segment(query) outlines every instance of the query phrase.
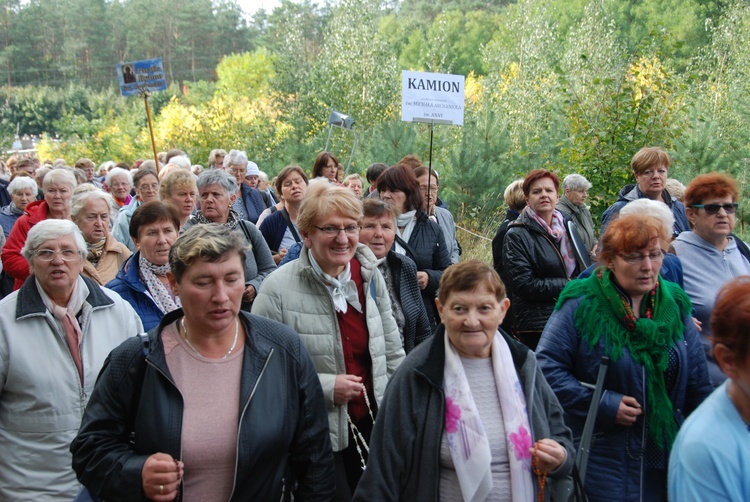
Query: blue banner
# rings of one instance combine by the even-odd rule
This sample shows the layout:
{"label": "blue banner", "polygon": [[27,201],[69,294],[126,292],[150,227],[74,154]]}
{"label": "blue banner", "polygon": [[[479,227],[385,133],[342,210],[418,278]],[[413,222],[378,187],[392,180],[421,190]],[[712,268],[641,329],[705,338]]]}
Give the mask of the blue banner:
{"label": "blue banner", "polygon": [[116,65],[118,80],[122,96],[127,96],[138,95],[145,91],[151,92],[156,91],[166,90],[167,87],[166,80],[161,58],[123,63]]}

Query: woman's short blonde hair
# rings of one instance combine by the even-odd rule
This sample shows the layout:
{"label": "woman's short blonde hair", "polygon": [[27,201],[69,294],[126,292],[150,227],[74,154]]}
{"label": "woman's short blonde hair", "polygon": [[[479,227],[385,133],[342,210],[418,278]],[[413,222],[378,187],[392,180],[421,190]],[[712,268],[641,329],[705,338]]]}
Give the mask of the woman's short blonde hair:
{"label": "woman's short blonde hair", "polygon": [[211,223],[195,225],[188,229],[176,240],[171,249],[169,256],[170,268],[175,280],[179,283],[187,269],[199,260],[206,262],[219,262],[233,252],[237,252],[243,267],[247,253],[252,248],[247,242],[243,234],[238,230],[227,231],[226,227]]}
{"label": "woman's short blonde hair", "polygon": [[362,203],[350,189],[331,185],[326,183],[310,183],[300,208],[297,224],[300,231],[306,234],[311,233],[317,223],[328,216],[334,214],[353,219],[359,223],[363,216],[363,210]]}
{"label": "woman's short blonde hair", "polygon": [[188,171],[178,169],[168,173],[161,181],[159,189],[159,197],[162,201],[168,198],[178,189],[183,187],[194,188],[197,192],[196,176],[192,173]]}

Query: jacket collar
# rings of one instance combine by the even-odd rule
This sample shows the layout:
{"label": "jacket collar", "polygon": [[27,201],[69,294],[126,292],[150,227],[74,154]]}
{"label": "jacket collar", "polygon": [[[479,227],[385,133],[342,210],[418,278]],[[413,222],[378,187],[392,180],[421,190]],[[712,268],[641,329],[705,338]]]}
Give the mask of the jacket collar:
{"label": "jacket collar", "polygon": [[[17,320],[30,315],[46,315],[47,309],[39,293],[35,278],[32,274],[23,284],[18,293],[16,307],[16,318]],[[90,293],[84,302],[95,308],[114,305],[114,301],[105,294],[97,283],[88,277],[80,276],[84,281]]]}
{"label": "jacket collar", "polygon": [[141,292],[146,292],[146,286],[141,282],[139,274],[139,263],[140,251],[137,251],[126,260],[117,275],[118,278],[125,284],[132,289]]}
{"label": "jacket collar", "polygon": [[[440,323],[434,336],[427,343],[431,343],[426,359],[422,364],[416,367],[416,370],[422,373],[430,382],[433,386],[442,388],[444,375],[445,355],[445,345],[444,340],[447,335],[444,325]],[[502,330],[499,331],[508,344],[516,371],[520,375],[522,367],[527,359],[530,349],[514,339]]]}

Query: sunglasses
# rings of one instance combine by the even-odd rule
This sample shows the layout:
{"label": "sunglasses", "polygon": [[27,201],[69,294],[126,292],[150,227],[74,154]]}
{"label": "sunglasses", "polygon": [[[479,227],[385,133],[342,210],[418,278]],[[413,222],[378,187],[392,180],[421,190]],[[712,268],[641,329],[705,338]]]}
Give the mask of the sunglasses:
{"label": "sunglasses", "polygon": [[726,203],[724,204],[694,204],[689,207],[701,209],[699,208],[704,208],[707,215],[716,215],[722,207],[727,214],[735,214],[738,208],[738,203]]}

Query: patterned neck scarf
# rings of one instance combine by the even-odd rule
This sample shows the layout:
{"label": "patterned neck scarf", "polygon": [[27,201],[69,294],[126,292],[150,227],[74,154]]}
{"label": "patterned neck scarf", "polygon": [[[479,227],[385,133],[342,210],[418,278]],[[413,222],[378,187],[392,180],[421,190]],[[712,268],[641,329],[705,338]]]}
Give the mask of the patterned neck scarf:
{"label": "patterned neck scarf", "polygon": [[166,314],[175,310],[181,307],[181,303],[179,297],[173,296],[169,290],[158,277],[165,277],[170,268],[168,263],[161,266],[156,265],[147,260],[143,254],[139,254],[139,275],[144,284],[145,284],[155,303],[162,313]]}
{"label": "patterned neck scarf", "polygon": [[542,218],[528,205],[524,210],[528,216],[540,224],[545,231],[559,244],[559,249],[563,259],[566,269],[566,275],[570,278],[576,270],[576,258],[570,241],[567,237],[567,233],[564,224],[564,217],[558,210],[554,210],[551,222],[551,226],[547,225],[546,221]]}
{"label": "patterned neck scarf", "polygon": [[198,211],[193,218],[196,224],[218,224],[226,227],[230,229],[234,229],[238,224],[241,219],[239,215],[235,210],[230,208],[227,219],[226,223],[218,223],[208,220],[202,212],[203,211]]}
{"label": "patterned neck scarf", "polygon": [[[445,407],[445,432],[464,501],[484,501],[493,489],[490,446],[459,355],[445,333],[445,343],[444,389],[446,398]],[[534,488],[531,470],[533,440],[527,412],[526,402],[508,344],[500,333],[496,332],[491,348],[492,366],[505,429],[510,471],[511,501],[516,502],[532,502],[534,498]]]}
{"label": "patterned neck scarf", "polygon": [[104,252],[104,247],[106,243],[106,237],[97,243],[87,243],[87,251],[88,249],[87,259],[96,268],[100,259]]}
{"label": "patterned neck scarf", "polygon": [[24,210],[19,209],[14,203],[14,202],[11,201],[9,209],[10,209],[11,214],[15,214],[20,215],[24,213]]}
{"label": "patterned neck scarf", "polygon": [[584,297],[574,315],[575,328],[583,340],[592,348],[604,337],[606,354],[615,362],[619,360],[626,348],[635,362],[643,366],[646,374],[648,409],[650,408],[648,438],[660,448],[671,445],[677,433],[677,424],[674,419],[672,403],[666,390],[665,377],[669,361],[669,349],[684,338],[684,318],[693,310],[689,298],[678,285],[660,279],[652,291],[646,294],[642,300],[640,318],[635,317],[628,296],[616,285],[612,272],[604,267],[596,270],[590,277],[569,282],[560,295],[555,308],[559,309],[568,299]]}
{"label": "patterned neck scarf", "polygon": [[[408,242],[416,223],[416,210],[410,210],[412,211],[407,211],[401,214],[397,217],[397,235],[402,238],[406,242]],[[394,244],[395,248],[394,250],[400,254],[406,255],[406,250],[396,241]]]}

